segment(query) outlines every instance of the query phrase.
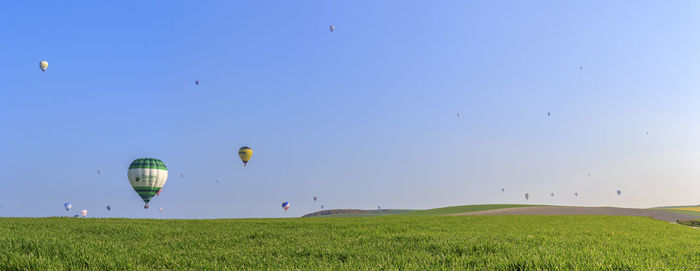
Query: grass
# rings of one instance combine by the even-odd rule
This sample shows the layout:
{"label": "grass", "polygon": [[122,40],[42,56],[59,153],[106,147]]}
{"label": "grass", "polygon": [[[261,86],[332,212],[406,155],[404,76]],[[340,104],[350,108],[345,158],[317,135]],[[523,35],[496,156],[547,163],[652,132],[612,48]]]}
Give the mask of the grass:
{"label": "grass", "polygon": [[696,229],[640,217],[603,216],[408,216],[393,215],[359,218],[230,219],[224,220],[75,219],[71,218],[0,218],[0,270],[62,270],[85,269],[138,270],[178,269],[205,270],[278,269],[327,270],[383,269],[418,270],[434,269],[457,270],[473,269],[484,270],[698,270],[700,266],[700,235]]}
{"label": "grass", "polygon": [[684,225],[694,227],[699,227],[700,229],[700,219],[696,219],[698,220],[692,220],[680,221],[677,223]]}

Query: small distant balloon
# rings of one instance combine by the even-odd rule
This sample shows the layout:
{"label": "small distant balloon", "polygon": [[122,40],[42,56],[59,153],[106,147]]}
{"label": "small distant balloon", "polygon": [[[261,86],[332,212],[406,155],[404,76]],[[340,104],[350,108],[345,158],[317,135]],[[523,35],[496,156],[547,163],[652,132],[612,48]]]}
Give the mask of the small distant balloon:
{"label": "small distant balloon", "polygon": [[314,202],[316,202],[318,198],[315,196],[313,198]]}
{"label": "small distant balloon", "polygon": [[551,116],[551,113],[549,112],[547,112],[547,116]]}
{"label": "small distant balloon", "polygon": [[110,209],[112,209],[110,205],[107,205],[106,208],[108,212],[112,210]]}
{"label": "small distant balloon", "polygon": [[69,211],[72,207],[71,203],[67,202],[64,204],[64,208],[67,210],[65,211]]}
{"label": "small distant balloon", "polygon": [[549,194],[552,196],[550,197],[554,197],[554,193]]}
{"label": "small distant balloon", "polygon": [[77,215],[77,214],[72,217],[77,218],[81,216],[79,215]]}
{"label": "small distant balloon", "polygon": [[240,148],[238,154],[244,164],[244,167],[246,167],[253,154],[253,150],[249,147],[248,146],[244,146]]}
{"label": "small distant balloon", "polygon": [[505,190],[505,188],[501,188],[501,191],[504,192]]}
{"label": "small distant balloon", "polygon": [[335,28],[335,26],[334,25],[330,25],[329,30],[330,28],[330,32],[334,32]]}
{"label": "small distant balloon", "polygon": [[530,195],[528,194],[530,193],[525,193],[525,196],[526,200],[529,200]]}
{"label": "small distant balloon", "polygon": [[324,209],[324,205],[321,205],[320,208],[323,209]]}
{"label": "small distant balloon", "polygon": [[182,174],[179,175],[181,176],[179,177],[184,178],[184,175]]}
{"label": "small distant balloon", "polygon": [[80,213],[82,217],[86,217],[88,213],[88,211],[84,209],[80,211]]}
{"label": "small distant balloon", "polygon": [[101,170],[99,170],[97,172],[99,176],[101,174]]}
{"label": "small distant balloon", "polygon": [[460,113],[458,111],[457,115],[458,119],[460,117]]}
{"label": "small distant balloon", "polygon": [[617,195],[621,195],[621,190],[617,190]]}
{"label": "small distant balloon", "polygon": [[282,205],[282,209],[283,207],[284,211],[286,211],[290,208],[290,204],[287,202],[283,202]]}
{"label": "small distant balloon", "polygon": [[582,70],[583,70],[583,66],[580,66],[579,69]]}
{"label": "small distant balloon", "polygon": [[195,83],[198,87],[199,84],[199,81],[197,80],[196,79]]}
{"label": "small distant balloon", "polygon": [[46,71],[46,70],[48,67],[48,62],[44,60],[42,60],[41,62],[40,60],[39,66],[42,71]]}
{"label": "small distant balloon", "polygon": [[160,214],[161,212],[162,214],[163,209],[161,206],[159,209]]}

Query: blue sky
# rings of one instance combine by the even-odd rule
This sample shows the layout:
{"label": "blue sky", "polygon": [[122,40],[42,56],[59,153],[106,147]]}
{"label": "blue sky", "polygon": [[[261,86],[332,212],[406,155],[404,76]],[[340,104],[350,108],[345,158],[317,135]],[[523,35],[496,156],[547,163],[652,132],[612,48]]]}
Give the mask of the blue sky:
{"label": "blue sky", "polygon": [[[318,210],[321,203],[328,208],[427,208],[476,203],[524,203],[525,191],[534,197],[527,203],[643,207],[700,203],[700,34],[700,3],[655,1],[364,1],[169,1],[69,2],[41,1],[4,3],[0,9],[0,192],[0,216],[64,216],[63,203],[70,200],[75,210],[88,209],[91,216],[106,216],[105,205],[113,205],[111,216],[158,217],[157,208],[164,207],[163,217],[184,218],[247,217],[292,217]],[[144,156],[164,160],[171,174],[162,194],[147,212],[125,176],[131,160]],[[243,169],[236,150],[246,144],[256,151],[248,167]],[[37,62],[48,60],[49,70],[41,73]],[[292,208],[284,214],[280,202],[290,201]]]}

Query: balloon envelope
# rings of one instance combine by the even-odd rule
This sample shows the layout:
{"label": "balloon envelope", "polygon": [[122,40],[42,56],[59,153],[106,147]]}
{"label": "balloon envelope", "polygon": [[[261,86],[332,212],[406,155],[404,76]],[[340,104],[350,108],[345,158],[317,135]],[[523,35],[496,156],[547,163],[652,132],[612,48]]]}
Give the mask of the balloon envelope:
{"label": "balloon envelope", "polygon": [[48,62],[44,60],[42,60],[41,62],[40,60],[39,66],[42,71],[45,71],[48,67]]}
{"label": "balloon envelope", "polygon": [[330,29],[331,32],[334,32],[335,28],[335,26],[334,25],[330,25],[329,29]]}
{"label": "balloon envelope", "polygon": [[314,201],[317,201],[317,197],[315,195],[313,198]]}
{"label": "balloon envelope", "polygon": [[282,205],[282,209],[283,207],[284,211],[286,211],[290,208],[290,204],[287,202],[283,202]]}
{"label": "balloon envelope", "polygon": [[620,195],[621,195],[621,191],[619,190],[617,190],[617,194]]}
{"label": "balloon envelope", "polygon": [[106,208],[108,212],[112,210],[110,209],[112,209],[110,205],[107,205]]}
{"label": "balloon envelope", "polygon": [[529,200],[529,196],[530,197],[528,192],[527,194],[526,192],[525,196],[526,200]]}
{"label": "balloon envelope", "polygon": [[81,211],[81,216],[83,217],[87,216],[88,212],[88,211],[84,209],[82,210]]}
{"label": "balloon envelope", "polygon": [[162,189],[167,180],[168,173],[167,168],[161,160],[150,158],[141,158],[133,161],[130,166],[128,172],[128,177],[131,185],[145,203],[145,208],[148,208],[148,204],[153,197]]}
{"label": "balloon envelope", "polygon": [[71,203],[67,202],[64,204],[64,208],[67,210],[65,211],[69,211],[72,207]]}
{"label": "balloon envelope", "polygon": [[249,147],[248,146],[244,146],[239,149],[239,156],[243,162],[245,167],[246,165],[247,167],[247,162],[251,159],[253,154],[253,150]]}

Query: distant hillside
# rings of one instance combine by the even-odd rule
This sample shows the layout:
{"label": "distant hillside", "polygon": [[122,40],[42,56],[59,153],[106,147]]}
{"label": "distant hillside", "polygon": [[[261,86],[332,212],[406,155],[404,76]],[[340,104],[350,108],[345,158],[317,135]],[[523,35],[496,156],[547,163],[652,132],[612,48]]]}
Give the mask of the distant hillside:
{"label": "distant hillside", "polygon": [[700,205],[696,205],[692,206],[672,206],[662,207],[652,208],[652,209],[668,211],[669,212],[679,213],[700,216]]}
{"label": "distant hillside", "polygon": [[331,210],[325,210],[307,214],[301,217],[316,217],[320,216],[327,217],[358,217],[377,216],[395,214],[410,212],[416,210],[391,209],[379,210],[370,210],[348,209],[335,209]]}
{"label": "distant hillside", "polygon": [[343,209],[326,210],[307,214],[301,217],[364,217],[371,216],[392,215],[415,216],[419,216],[442,215],[463,213],[498,209],[509,208],[535,206],[535,205],[502,204],[501,204],[489,204],[485,205],[472,205],[456,206],[423,210],[399,209],[373,210]]}
{"label": "distant hillside", "polygon": [[531,205],[509,204],[486,204],[482,205],[471,205],[455,206],[439,208],[423,210],[418,210],[411,212],[399,214],[402,215],[409,215],[413,216],[424,215],[428,216],[433,215],[443,215],[464,213],[471,212],[491,210],[507,208],[525,207],[534,206],[540,206],[538,205]]}

